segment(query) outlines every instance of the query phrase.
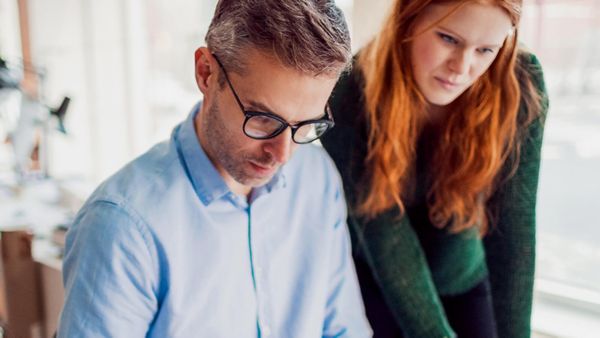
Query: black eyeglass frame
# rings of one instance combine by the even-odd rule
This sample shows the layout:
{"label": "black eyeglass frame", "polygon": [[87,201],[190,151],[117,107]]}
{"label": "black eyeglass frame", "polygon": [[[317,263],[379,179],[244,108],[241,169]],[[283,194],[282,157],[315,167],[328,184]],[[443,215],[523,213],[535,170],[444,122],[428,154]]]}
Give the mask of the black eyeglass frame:
{"label": "black eyeglass frame", "polygon": [[[276,137],[289,127],[291,130],[291,135],[292,141],[298,144],[308,144],[320,138],[335,125],[328,102],[325,107],[324,118],[314,119],[302,121],[296,124],[291,124],[281,117],[275,114],[266,112],[250,111],[245,109],[230,80],[224,66],[216,55],[212,54],[219,65],[240,109],[245,116],[245,120],[243,124],[242,129],[245,135],[253,139],[262,140],[270,139]],[[251,135],[246,132],[246,126],[249,120],[257,116],[267,117],[280,122],[281,126],[272,133],[263,137]],[[296,132],[304,125],[322,123],[327,124],[327,129],[315,138],[300,142],[295,139]]]}

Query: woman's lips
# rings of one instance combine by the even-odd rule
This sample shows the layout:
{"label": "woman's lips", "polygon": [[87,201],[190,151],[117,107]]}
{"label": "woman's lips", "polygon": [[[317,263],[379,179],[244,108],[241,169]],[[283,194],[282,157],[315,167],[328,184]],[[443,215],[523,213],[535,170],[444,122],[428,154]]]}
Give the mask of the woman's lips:
{"label": "woman's lips", "polygon": [[458,83],[443,79],[443,78],[438,77],[434,77],[437,82],[444,88],[448,90],[452,90],[456,89],[459,85]]}

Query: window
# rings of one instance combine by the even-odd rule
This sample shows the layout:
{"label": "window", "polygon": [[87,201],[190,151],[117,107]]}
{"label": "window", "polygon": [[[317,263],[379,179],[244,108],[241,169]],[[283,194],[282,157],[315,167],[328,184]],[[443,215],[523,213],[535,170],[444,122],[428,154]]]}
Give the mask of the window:
{"label": "window", "polygon": [[[528,0],[524,9],[521,38],[539,57],[543,65],[551,106],[546,126],[539,185],[537,215],[538,219],[536,299],[534,326],[557,335],[588,336],[600,328],[600,245],[600,222],[597,213],[600,208],[600,179],[596,178],[600,170],[600,0]],[[564,317],[567,310],[580,316]]]}

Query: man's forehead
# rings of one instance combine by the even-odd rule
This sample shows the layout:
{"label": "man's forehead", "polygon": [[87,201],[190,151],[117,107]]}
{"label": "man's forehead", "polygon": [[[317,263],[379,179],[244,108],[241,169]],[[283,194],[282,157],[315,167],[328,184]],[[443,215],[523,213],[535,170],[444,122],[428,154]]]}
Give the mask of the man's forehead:
{"label": "man's forehead", "polygon": [[324,115],[326,103],[338,76],[309,75],[288,67],[283,66],[280,62],[272,57],[266,57],[261,53],[255,53],[247,58],[244,74],[230,74],[234,86],[243,104],[245,109],[271,113],[279,116],[291,123],[319,118]]}
{"label": "man's forehead", "polygon": [[338,78],[342,70],[317,73],[311,73],[300,70],[300,68],[286,63],[278,56],[274,52],[254,47],[244,47],[239,54],[244,56],[232,58],[225,66],[229,73],[234,73],[240,76],[245,76],[254,71],[260,72],[268,68],[276,68],[286,70],[291,73],[295,73],[319,79]]}

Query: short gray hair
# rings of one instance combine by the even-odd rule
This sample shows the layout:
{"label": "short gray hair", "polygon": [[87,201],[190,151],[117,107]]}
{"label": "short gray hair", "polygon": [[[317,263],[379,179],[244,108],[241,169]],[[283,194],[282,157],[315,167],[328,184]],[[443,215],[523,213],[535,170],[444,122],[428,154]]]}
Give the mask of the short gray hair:
{"label": "short gray hair", "polygon": [[255,48],[277,58],[283,65],[311,75],[329,74],[337,75],[348,68],[352,57],[349,31],[343,14],[332,0],[220,0],[216,7],[215,13],[205,38],[208,48],[232,71],[240,73],[244,71],[244,57],[246,48]]}

